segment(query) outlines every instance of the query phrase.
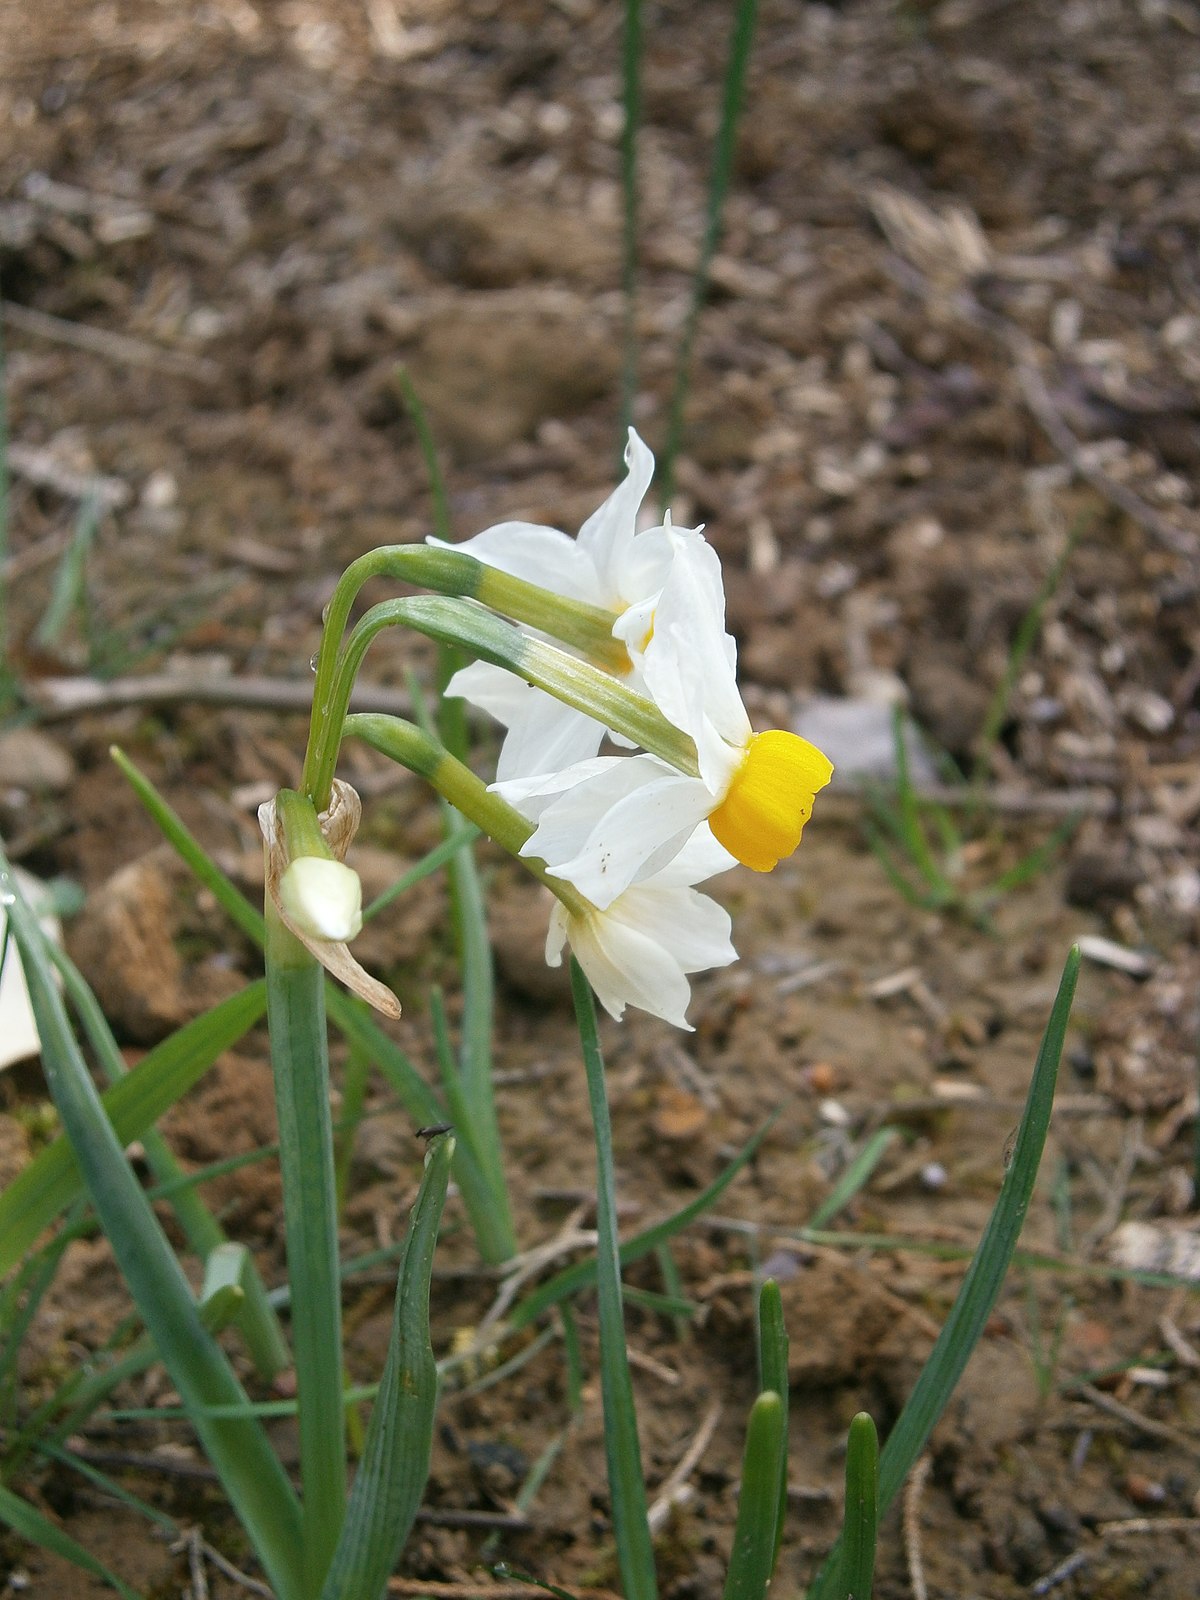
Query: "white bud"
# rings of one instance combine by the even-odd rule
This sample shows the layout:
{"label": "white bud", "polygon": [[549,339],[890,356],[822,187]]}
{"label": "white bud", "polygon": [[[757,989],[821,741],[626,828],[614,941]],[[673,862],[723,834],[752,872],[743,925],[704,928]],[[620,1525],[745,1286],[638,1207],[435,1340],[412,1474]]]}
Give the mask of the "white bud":
{"label": "white bud", "polygon": [[356,937],[362,926],[362,887],[357,873],[340,861],[314,856],[296,858],[288,867],[279,882],[279,900],[284,913],[297,930],[312,938],[340,943]]}

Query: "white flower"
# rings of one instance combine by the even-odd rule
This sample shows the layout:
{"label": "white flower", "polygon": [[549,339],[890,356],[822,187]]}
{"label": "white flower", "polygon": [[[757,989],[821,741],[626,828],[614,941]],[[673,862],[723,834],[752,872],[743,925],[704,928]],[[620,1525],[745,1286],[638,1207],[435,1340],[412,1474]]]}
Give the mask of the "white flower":
{"label": "white flower", "polygon": [[288,866],[279,881],[279,896],[281,907],[292,924],[314,939],[344,942],[357,936],[362,927],[362,885],[357,873],[340,861],[313,856],[295,858]]}
{"label": "white flower", "polygon": [[628,1003],[687,1030],[686,1012],[691,993],[688,974],[730,964],[737,956],[730,940],[730,915],[711,898],[698,892],[694,885],[735,863],[705,827],[658,873],[621,893],[607,908],[591,907],[580,915],[556,900],[547,937],[546,960],[552,967],[561,964],[563,945],[568,942],[605,1010],[619,1021]]}
{"label": "white flower", "polygon": [[[454,547],[497,569],[555,593],[614,613],[614,635],[627,645],[631,671],[621,680],[630,688],[645,691],[640,675],[641,646],[651,627],[654,608],[672,565],[686,548],[669,524],[637,532],[637,517],[654,472],[654,457],[632,428],[625,451],[628,475],[573,538],[554,528],[520,522],[501,523]],[[445,693],[464,697],[508,728],[497,765],[500,782],[549,772],[595,755],[606,732],[600,723],[494,665],[476,662],[454,674]],[[704,545],[699,532],[687,536]]]}
{"label": "white flower", "polygon": [[724,626],[724,596],[717,554],[693,533],[667,528],[663,532],[677,550],[636,656],[646,690],[667,719],[694,740],[699,774],[691,777],[653,755],[595,757],[554,772],[498,781],[495,788],[537,824],[522,853],[542,858],[550,875],[564,877],[599,908],[607,908],[631,886],[659,872],[677,854],[702,820],[733,857],[757,871],[769,870],[797,847],[816,794],[832,777],[832,765],[819,750],[793,733],[777,730],[754,734],[736,684],[736,647]]}

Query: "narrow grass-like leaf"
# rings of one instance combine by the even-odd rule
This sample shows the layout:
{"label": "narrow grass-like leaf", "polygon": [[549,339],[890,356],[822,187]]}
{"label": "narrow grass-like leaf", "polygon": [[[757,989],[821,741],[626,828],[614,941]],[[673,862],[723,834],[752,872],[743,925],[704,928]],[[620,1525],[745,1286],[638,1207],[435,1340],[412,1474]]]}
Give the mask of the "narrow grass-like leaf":
{"label": "narrow grass-like leaf", "polygon": [[772,1568],[777,1561],[782,1539],[787,1506],[789,1384],[788,1364],[789,1342],[783,1315],[782,1300],[778,1284],[774,1279],[766,1279],[760,1289],[758,1307],[758,1349],[759,1387],[762,1392],[773,1392],[779,1396],[783,1410],[783,1446],[780,1454],[777,1511]]}
{"label": "narrow grass-like leaf", "polygon": [[755,28],[757,0],[737,0],[724,83],[721,116],[715,143],[707,203],[706,226],[693,278],[690,304],[676,357],[675,381],[666,443],[661,464],[661,495],[668,505],[673,486],[675,460],[682,440],[684,412],[690,380],[693,350],[698,321],[707,296],[712,263],[721,234],[724,206],[733,166],[738,123],[744,99],[746,77]]}
{"label": "narrow grass-like leaf", "polygon": [[131,1492],[111,1476],[73,1452],[53,1444],[42,1452],[46,1457],[76,1472],[107,1496],[129,1508],[173,1537],[177,1537],[179,1532],[178,1523],[166,1513]]}
{"label": "narrow grass-like leaf", "polygon": [[[948,1317],[908,1401],[881,1454],[879,1480],[879,1515],[883,1516],[919,1456],[944,1409],[990,1316],[1011,1262],[1030,1202],[1052,1111],[1054,1091],[1080,963],[1080,953],[1075,947],[1068,956],[1038,1056],[1010,1162],[995,1206]],[[809,1600],[834,1600],[841,1550],[836,1548],[811,1590]]]}
{"label": "narrow grass-like leaf", "polygon": [[110,755],[165,838],[198,879],[211,893],[237,927],[262,949],[265,941],[265,922],[261,913],[238,891],[186,827],[178,815],[147,778],[117,746],[111,746]]}
{"label": "narrow grass-like leaf", "polygon": [[[754,1156],[779,1115],[776,1111],[750,1139],[739,1154],[705,1190],[669,1217],[627,1240],[620,1248],[620,1260],[623,1267],[643,1258],[690,1224],[710,1208],[738,1174]],[[551,1308],[577,1293],[593,1286],[596,1280],[596,1262],[593,1256],[564,1269],[519,1302],[509,1317],[509,1325],[515,1329],[526,1327]]]}
{"label": "narrow grass-like leaf", "polygon": [[[467,1135],[473,1157],[488,1187],[488,1209],[476,1229],[480,1251],[486,1263],[496,1265],[516,1254],[516,1240],[506,1186],[503,1153],[494,1099],[492,1048],[494,1028],[494,966],[482,886],[472,849],[456,852],[446,863],[452,917],[462,980],[462,1016],[457,1084],[455,1119]],[[418,683],[410,681],[416,720],[432,737],[434,730]],[[445,799],[438,799],[444,831],[448,839],[462,825],[463,818]]]}
{"label": "narrow grass-like leaf", "polygon": [[450,831],[442,842],[433,848],[368,905],[363,912],[364,923],[370,920],[411,888],[441,868],[459,851],[469,846],[481,836],[481,830],[473,823],[465,822]]}
{"label": "narrow grass-like leaf", "polygon": [[318,1594],[338,1543],[346,1506],[346,1431],[343,1397],[342,1327],[337,1222],[337,1193],[330,1100],[323,972],[318,963],[282,923],[268,899],[266,953],[269,1026],[277,1112],[297,1391],[307,1593]]}
{"label": "narrow grass-like leaf", "polygon": [[875,1424],[868,1413],[860,1412],[852,1420],[848,1436],[842,1540],[842,1562],[837,1594],[849,1600],[871,1600],[879,1509],[878,1498],[879,1448]]}
{"label": "narrow grass-like leaf", "polygon": [[28,1502],[5,1487],[0,1486],[0,1519],[22,1538],[49,1551],[107,1583],[128,1600],[142,1600],[139,1595],[56,1524]]}
{"label": "narrow grass-like leaf", "polygon": [[[348,1040],[355,1041],[370,1055],[414,1119],[414,1126],[433,1125],[446,1121],[446,1107],[413,1066],[403,1051],[377,1026],[354,999],[330,981],[326,983],[326,1004],[330,1020]],[[110,754],[167,840],[240,929],[261,949],[265,941],[265,920],[229,880],[146,777],[115,747]],[[454,1177],[460,1188],[477,1237],[487,1238],[494,1223],[493,1193],[487,1176],[472,1156],[466,1141],[459,1141],[456,1152]],[[496,1259],[506,1259],[503,1230],[495,1234]],[[4,1234],[0,1231],[0,1271],[3,1271]]]}
{"label": "narrow grass-like leaf", "polygon": [[[301,1510],[286,1475],[257,1421],[213,1419],[209,1407],[245,1404],[245,1395],[221,1349],[204,1328],[189,1285],[127,1161],[72,1034],[44,947],[44,935],[0,856],[0,884],[19,945],[42,1047],[46,1081],[72,1145],[94,1206],[137,1307],[182,1398],[202,1443],[281,1600],[301,1600],[304,1592],[301,1562]],[[133,1073],[112,1091],[133,1081]]]}
{"label": "narrow grass-like leaf", "polygon": [[429,1293],[434,1251],[450,1173],[453,1139],[441,1137],[431,1143],[400,1266],[392,1330],[383,1378],[376,1398],[341,1537],[320,1600],[375,1600],[384,1593],[388,1578],[411,1529],[428,1476],[437,1394],[437,1373],[429,1334]]}
{"label": "narrow grass-like leaf", "polygon": [[1012,696],[1025,662],[1037,638],[1045,611],[1060,585],[1084,527],[1084,519],[1080,518],[1071,527],[1060,555],[1052,565],[1027,612],[1021,620],[1009,651],[1004,672],[989,703],[978,740],[976,757],[971,770],[970,787],[977,798],[987,780],[992,754],[1007,716]]}
{"label": "narrow grass-like leaf", "polygon": [[775,1564],[781,1458],[786,1458],[786,1410],[778,1392],[766,1391],[760,1394],[751,1411],[747,1431],[735,1534],[724,1591],[724,1600],[764,1600]]}
{"label": "narrow grass-like leaf", "polygon": [[591,987],[576,959],[571,960],[572,989],[586,1072],[597,1163],[597,1234],[596,1265],[599,1317],[601,1382],[605,1446],[617,1554],[626,1600],[656,1600],[657,1584],[624,1324],[611,1128],[604,1071]]}
{"label": "narrow grass-like leaf", "polygon": [[[141,1133],[144,1156],[158,1184],[173,1186],[170,1202],[191,1249],[203,1260],[226,1245],[226,1235],[193,1185],[178,1183],[185,1176],[165,1138],[152,1126]],[[264,1284],[252,1260],[243,1252],[245,1264],[241,1301],[236,1320],[259,1376],[269,1382],[290,1364],[291,1355],[276,1316],[269,1303]],[[50,949],[72,1007],[111,1085],[128,1076],[124,1060],[97,999],[74,963],[61,950]]]}
{"label": "narrow grass-like leaf", "polygon": [[895,1128],[884,1127],[875,1131],[842,1174],[832,1191],[814,1212],[809,1225],[813,1228],[824,1228],[854,1197],[867,1183],[883,1155],[899,1135]]}
{"label": "narrow grass-like leaf", "polygon": [[72,536],[58,566],[49,603],[34,632],[34,642],[41,649],[52,650],[57,644],[74,611],[83,609],[86,603],[86,561],[100,523],[100,506],[95,494],[90,494],[80,503]]}
{"label": "narrow grass-like leaf", "polygon": [[[216,1058],[260,1019],[266,1008],[265,985],[259,980],[221,1003],[202,1016],[188,1023],[152,1050],[127,1075],[105,1092],[102,1102],[120,1147],[138,1138],[205,1073]],[[46,1226],[85,1188],[75,1155],[67,1138],[61,1135],[37,1155],[0,1194],[0,1275],[9,1272]]]}

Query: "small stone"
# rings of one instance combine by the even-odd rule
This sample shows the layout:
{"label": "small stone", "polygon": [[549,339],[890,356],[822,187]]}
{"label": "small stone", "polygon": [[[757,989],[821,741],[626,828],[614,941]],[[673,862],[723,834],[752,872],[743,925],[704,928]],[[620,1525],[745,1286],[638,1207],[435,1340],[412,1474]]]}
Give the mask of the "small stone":
{"label": "small stone", "polygon": [[74,760],[64,746],[34,727],[19,727],[0,735],[0,790],[21,790],[33,793],[61,793],[68,789],[74,778],[76,770]]}

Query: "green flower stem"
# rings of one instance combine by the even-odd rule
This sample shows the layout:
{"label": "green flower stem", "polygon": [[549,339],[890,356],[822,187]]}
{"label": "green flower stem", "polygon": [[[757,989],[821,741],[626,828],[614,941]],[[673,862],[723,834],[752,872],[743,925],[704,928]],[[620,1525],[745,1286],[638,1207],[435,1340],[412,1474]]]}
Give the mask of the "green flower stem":
{"label": "green flower stem", "polygon": [[342,640],[356,596],[369,579],[384,577],[417,584],[445,595],[474,598],[493,609],[581,649],[589,658],[618,672],[629,663],[623,646],[611,637],[615,615],[602,608],[566,599],[489,566],[460,551],[427,545],[383,546],[360,557],[345,570],[326,609],[325,621],[316,667],[312,718],[302,786],[320,811],[327,803],[341,720],[330,721],[332,698],[342,656]]}
{"label": "green flower stem", "polygon": [[449,803],[531,871],[574,914],[581,917],[593,908],[565,879],[551,876],[539,858],[521,855],[522,847],[535,830],[524,816],[486,786],[470,769],[450,755],[432,736],[400,718],[374,713],[356,713],[345,718],[344,733],[359,737],[371,747],[426,779]]}
{"label": "green flower stem", "polygon": [[283,831],[288,862],[294,861],[302,857],[316,857],[329,860],[337,859],[322,832],[315,807],[308,795],[284,788],[276,795],[276,813]]}
{"label": "green flower stem", "polygon": [[503,668],[617,732],[691,776],[699,774],[694,741],[667,721],[650,699],[631,690],[613,676],[552,646],[528,637],[510,623],[477,605],[440,597],[420,596],[381,603],[367,612],[350,635],[339,661],[335,681],[326,700],[321,730],[321,753],[311,772],[306,767],[305,788],[319,810],[327,803],[340,741],[354,683],[368,647],[380,631],[395,624],[405,626],[443,643],[462,647],[478,659]]}
{"label": "green flower stem", "polygon": [[[597,1240],[596,1261],[601,1359],[601,1382],[606,1456],[618,1563],[627,1600],[657,1600],[656,1575],[625,1333],[611,1125],[603,1061],[599,1045],[595,1008],[590,985],[576,959],[570,962],[572,990],[586,1073],[597,1161]],[[772,1514],[775,1508],[778,1474],[776,1467],[769,1482]]]}
{"label": "green flower stem", "polygon": [[347,1489],[336,1183],[330,1102],[323,969],[284,925],[268,896],[266,926],[268,1009],[276,1098],[298,1400],[301,1474],[304,1509],[304,1562],[307,1594],[318,1595],[338,1541],[345,1513]]}

